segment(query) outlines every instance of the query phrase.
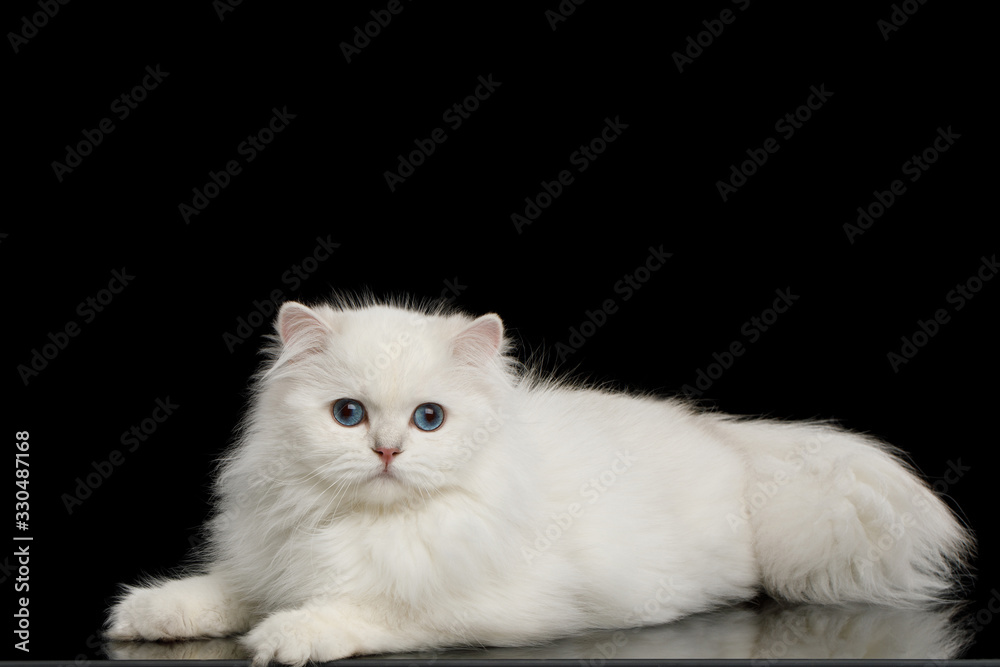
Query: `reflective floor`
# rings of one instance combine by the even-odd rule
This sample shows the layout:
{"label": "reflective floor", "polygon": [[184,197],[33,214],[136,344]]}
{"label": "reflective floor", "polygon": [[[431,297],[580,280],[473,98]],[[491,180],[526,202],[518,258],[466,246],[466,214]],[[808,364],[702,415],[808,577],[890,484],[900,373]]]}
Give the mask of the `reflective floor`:
{"label": "reflective floor", "polygon": [[[928,610],[907,610],[869,607],[783,606],[769,600],[757,604],[741,606],[693,616],[671,624],[637,629],[596,632],[564,638],[538,647],[462,649],[378,656],[382,658],[415,661],[461,659],[575,659],[601,666],[606,659],[744,659],[767,660],[787,658],[894,659],[957,659],[973,638],[970,620],[958,607],[945,607]],[[232,638],[174,643],[113,643],[105,646],[105,652],[112,659],[226,659],[247,657]]]}

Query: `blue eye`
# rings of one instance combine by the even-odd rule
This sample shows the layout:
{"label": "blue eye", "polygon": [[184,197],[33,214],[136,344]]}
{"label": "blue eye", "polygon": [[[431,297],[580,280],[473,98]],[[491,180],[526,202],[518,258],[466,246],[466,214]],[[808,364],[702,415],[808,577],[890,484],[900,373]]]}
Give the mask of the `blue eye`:
{"label": "blue eye", "polygon": [[427,431],[432,431],[440,427],[443,422],[444,416],[443,408],[439,405],[434,403],[425,403],[417,407],[413,415],[413,423],[422,430]]}
{"label": "blue eye", "polygon": [[364,419],[365,413],[364,407],[360,402],[353,399],[343,398],[338,400],[333,404],[332,411],[334,418],[342,425],[348,427],[356,426]]}

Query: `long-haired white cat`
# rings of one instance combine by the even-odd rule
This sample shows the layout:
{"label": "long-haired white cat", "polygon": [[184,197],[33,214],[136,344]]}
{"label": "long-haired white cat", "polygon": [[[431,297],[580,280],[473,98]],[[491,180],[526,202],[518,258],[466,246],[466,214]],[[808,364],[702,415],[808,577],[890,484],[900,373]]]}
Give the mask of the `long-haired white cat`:
{"label": "long-haired white cat", "polygon": [[269,360],[258,378],[252,407],[217,477],[217,504],[200,570],[190,576],[129,587],[110,613],[107,635],[116,640],[163,640],[238,635],[257,665],[329,660],[354,655],[461,645],[522,645],[590,629],[658,624],[764,591],[777,598],[809,602],[859,602],[914,606],[947,598],[974,541],[939,499],[885,444],[826,424],[747,420],[701,411],[675,400],[610,392],[540,379],[513,361],[500,318],[490,313],[477,319],[447,310],[342,299],[312,308],[292,301],[281,307]]}

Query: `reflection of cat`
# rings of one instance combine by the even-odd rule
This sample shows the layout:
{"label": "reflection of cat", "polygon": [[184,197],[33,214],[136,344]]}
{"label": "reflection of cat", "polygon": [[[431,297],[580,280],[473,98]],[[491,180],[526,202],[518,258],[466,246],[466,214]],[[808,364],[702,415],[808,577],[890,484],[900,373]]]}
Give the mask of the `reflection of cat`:
{"label": "reflection of cat", "polygon": [[575,387],[522,374],[508,353],[500,318],[383,305],[343,303],[313,308],[290,302],[280,310],[277,337],[239,441],[222,466],[203,570],[189,577],[131,588],[111,612],[108,635],[114,639],[174,639],[239,635],[257,663],[327,660],[360,653],[407,651],[460,644],[518,645],[584,630],[657,624],[751,595],[759,588],[792,601],[915,604],[946,596],[971,539],[942,502],[881,443],[825,425],[739,419],[697,411],[676,401]]}
{"label": "reflection of cat", "polygon": [[[821,659],[891,659],[944,660],[958,658],[969,640],[967,625],[961,623],[954,608],[900,609],[862,605],[837,606],[781,605],[768,600],[759,608],[740,606],[688,616],[673,623],[642,628],[590,632],[535,646],[433,651],[382,656],[408,664],[418,661],[469,661],[479,659],[537,660],[572,659],[599,666],[606,659]],[[248,653],[235,638],[162,643],[113,642],[104,648],[111,659],[181,660],[245,659]]]}

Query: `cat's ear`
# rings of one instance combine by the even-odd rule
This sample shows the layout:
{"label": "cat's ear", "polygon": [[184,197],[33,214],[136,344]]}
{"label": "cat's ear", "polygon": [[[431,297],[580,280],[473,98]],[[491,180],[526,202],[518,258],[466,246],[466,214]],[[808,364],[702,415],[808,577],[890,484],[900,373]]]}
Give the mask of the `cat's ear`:
{"label": "cat's ear", "polygon": [[294,301],[290,301],[283,304],[279,312],[277,323],[277,330],[285,349],[295,356],[306,353],[315,352],[322,349],[324,340],[331,330],[318,316],[315,311],[304,305]]}
{"label": "cat's ear", "polygon": [[495,314],[491,313],[478,318],[464,329],[454,338],[452,348],[455,356],[475,365],[485,363],[497,355],[503,344],[503,324],[500,318]]}

